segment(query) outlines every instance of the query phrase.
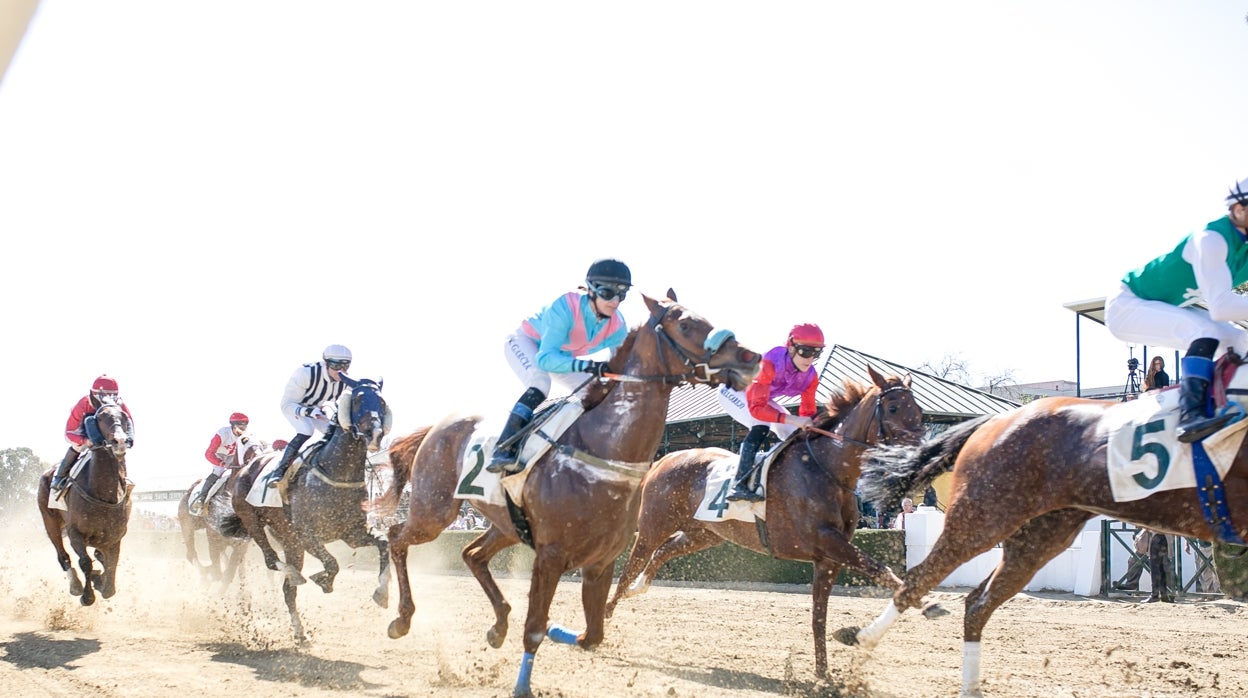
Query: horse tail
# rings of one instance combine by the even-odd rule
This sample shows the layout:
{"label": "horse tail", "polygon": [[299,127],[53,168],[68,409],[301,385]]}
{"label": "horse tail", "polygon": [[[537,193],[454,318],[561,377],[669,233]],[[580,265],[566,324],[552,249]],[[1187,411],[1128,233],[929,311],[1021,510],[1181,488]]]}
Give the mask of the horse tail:
{"label": "horse tail", "polygon": [[236,514],[231,513],[222,516],[219,521],[219,531],[222,536],[229,538],[237,538],[246,537],[249,535],[246,531],[241,518]]}
{"label": "horse tail", "polygon": [[433,426],[422,427],[392,443],[388,451],[392,472],[391,482],[386,491],[371,503],[370,510],[382,516],[392,514],[398,507],[401,495],[410,480],[411,469],[414,465],[416,452]]}
{"label": "horse tail", "polygon": [[986,416],[964,422],[916,446],[881,446],[868,450],[863,459],[864,463],[858,490],[863,499],[873,503],[877,511],[885,512],[898,508],[902,497],[923,490],[941,475],[952,470],[958,454],[972,434],[991,417]]}

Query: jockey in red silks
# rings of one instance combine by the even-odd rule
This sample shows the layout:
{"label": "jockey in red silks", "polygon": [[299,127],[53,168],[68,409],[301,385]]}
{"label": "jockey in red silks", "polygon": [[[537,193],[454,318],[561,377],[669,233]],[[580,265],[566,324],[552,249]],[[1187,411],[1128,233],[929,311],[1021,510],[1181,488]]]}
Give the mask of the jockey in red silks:
{"label": "jockey in red silks", "polygon": [[[202,510],[202,504],[209,497],[209,493],[225,471],[224,459],[231,454],[237,454],[238,444],[246,444],[250,435],[246,433],[250,421],[246,414],[234,411],[229,417],[228,424],[215,432],[205,453],[205,457],[212,465],[212,471],[206,478],[195,499],[190,502],[189,509],[192,514],[199,515]],[[241,467],[242,463],[236,460],[236,464]]]}
{"label": "jockey in red silks", "polygon": [[[816,324],[799,324],[792,328],[785,344],[773,348],[763,356],[759,373],[745,391],[736,390],[725,384],[717,392],[721,404],[732,418],[751,429],[742,443],[734,490],[726,498],[730,500],[760,501],[765,497],[758,493],[754,462],[758,451],[769,430],[783,441],[800,428],[809,425],[817,410],[816,395],[818,376],[813,364],[822,354],[825,343],[821,329]],[[776,401],[777,397],[799,395],[801,399],[797,415],[791,414]]]}
{"label": "jockey in red silks", "polygon": [[[94,415],[98,408],[107,402],[119,405],[131,420],[132,425],[133,419],[128,408],[121,399],[116,380],[106,375],[101,375],[94,381],[88,394],[78,400],[72,409],[66,424],[65,436],[70,445],[51,482],[51,489],[54,496],[58,496],[66,488],[69,470],[82,452],[91,448],[92,444],[84,423],[87,417]],[[129,433],[127,446],[133,446],[133,433]]]}

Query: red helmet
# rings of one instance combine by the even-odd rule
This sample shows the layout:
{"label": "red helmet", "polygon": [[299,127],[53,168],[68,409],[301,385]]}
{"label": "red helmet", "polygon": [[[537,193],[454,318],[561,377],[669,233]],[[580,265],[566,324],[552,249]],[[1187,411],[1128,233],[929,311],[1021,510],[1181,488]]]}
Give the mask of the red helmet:
{"label": "red helmet", "polygon": [[112,378],[106,375],[101,375],[92,383],[91,392],[94,396],[99,397],[109,396],[116,397],[119,393],[118,383]]}
{"label": "red helmet", "polygon": [[796,343],[811,346],[823,347],[825,344],[824,336],[821,330],[817,325],[808,323],[795,325],[790,332],[789,339],[790,343]]}
{"label": "red helmet", "polygon": [[236,412],[231,414],[228,421],[232,424],[237,423],[242,423],[245,425],[249,422],[249,418],[244,413]]}
{"label": "red helmet", "polygon": [[272,443],[272,448],[275,450],[284,450],[288,444],[287,440],[279,439]]}

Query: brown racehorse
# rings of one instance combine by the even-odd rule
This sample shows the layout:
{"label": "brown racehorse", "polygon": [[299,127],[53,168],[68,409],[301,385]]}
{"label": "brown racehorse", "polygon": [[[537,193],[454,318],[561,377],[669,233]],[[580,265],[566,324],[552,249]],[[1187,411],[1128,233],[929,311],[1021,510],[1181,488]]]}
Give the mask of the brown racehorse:
{"label": "brown racehorse", "polygon": [[[885,377],[868,367],[872,385],[846,380],[842,393],[833,396],[812,430],[800,430],[780,447],[769,469],[766,484],[765,543],[755,522],[736,519],[705,521],[693,518],[705,497],[710,467],[728,458],[734,471],[739,456],[720,448],[698,448],[672,452],[658,461],[644,479],[637,537],[607,609],[608,618],[620,599],[645,592],[661,566],[668,560],[729,542],[776,558],[813,561],[812,611],[817,675],[826,676],[826,622],[828,597],[838,574],[844,565],[863,572],[882,586],[898,588],[902,581],[888,568],[850,543],[859,518],[855,488],[860,472],[860,458],[867,447],[880,443],[917,444],[923,435],[922,412],[910,388],[910,377]],[[725,479],[715,500],[721,504],[732,483]]]}
{"label": "brown racehorse", "polygon": [[[251,539],[246,530],[239,530],[232,536],[226,536],[221,531],[222,520],[234,513],[233,502],[233,480],[237,478],[240,469],[262,455],[270,452],[266,444],[258,439],[250,439],[248,443],[241,444],[243,453],[241,466],[236,451],[227,455],[223,463],[229,478],[209,500],[203,504],[202,514],[197,516],[190,513],[189,502],[198,490],[203,480],[193,483],[179,501],[177,515],[188,561],[199,570],[204,581],[219,582],[222,589],[232,583],[240,567]],[[205,532],[210,564],[202,565],[195,543],[196,533],[199,529]]]}
{"label": "brown racehorse", "polygon": [[[381,383],[367,379],[354,380],[342,377],[349,387],[337,401],[337,425],[328,441],[311,452],[292,478],[285,507],[254,506],[246,500],[250,489],[269,459],[263,457],[239,472],[233,491],[234,515],[223,517],[221,531],[228,536],[245,529],[261,549],[268,569],[283,572],[283,596],[290,615],[294,637],[301,644],[308,641],[297,610],[297,586],[307,581],[301,573],[306,550],[319,559],[324,569],[310,577],[326,594],[331,592],[340,565],[324,544],[338,539],[353,548],[375,546],[379,554],[378,586],[371,597],[377,605],[387,607],[390,560],[386,541],[371,533],[364,507],[367,501],[366,476],[368,453],[379,451],[381,439],[390,427],[391,414],[381,394]],[[284,550],[285,562],[280,561],[266,534],[266,528],[272,531]]]}
{"label": "brown racehorse", "polygon": [[[661,444],[670,394],[680,382],[727,384],[742,390],[758,370],[760,355],[743,347],[727,331],[717,331],[707,320],[679,304],[670,290],[666,300],[642,296],[651,315],[645,323],[632,329],[609,363],[616,380],[591,384],[585,400],[588,409],[526,473],[520,506],[473,502],[493,525],[465,547],[462,557],[491,602],[497,619],[486,635],[490,646],[500,648],[507,634],[510,607],[487,566],[499,551],[526,540],[535,550],[523,639],[524,652],[513,695],[529,696],[533,656],[548,633],[548,614],[561,574],[580,569],[586,631],[579,633],[550,625],[550,638],[590,650],[603,640],[604,610],[612,579],[614,561],[627,545],[636,524],[641,479]],[[434,540],[454,519],[461,503],[455,499],[458,466],[463,462],[480,416],[450,416],[435,426],[423,428],[392,445],[390,453],[395,469],[392,485],[374,507],[383,514],[392,511],[409,482],[412,493],[407,521],[389,528],[389,538],[400,592],[399,615],[389,626],[390,638],[407,634],[415,608],[407,568],[408,547]]]}
{"label": "brown racehorse", "polygon": [[[1137,400],[1125,403],[1061,397],[1039,399],[1005,413],[963,423],[914,448],[874,450],[868,454],[859,486],[864,496],[888,508],[908,493],[921,491],[942,473],[952,473],[944,527],[928,556],[904,576],[904,582],[880,617],[867,628],[847,627],[836,632],[837,640],[872,649],[902,611],[919,605],[921,598],[964,563],[1001,543],[1002,560],[988,578],[966,595],[963,628],[962,696],[981,696],[980,659],[982,630],[995,609],[1023,589],[1041,567],[1071,545],[1087,521],[1098,513],[1166,533],[1207,540],[1227,534],[1248,537],[1248,452],[1232,443],[1225,450],[1228,472],[1201,479],[1202,487],[1222,483],[1224,510],[1217,512],[1228,528],[1215,528],[1207,521],[1193,471],[1195,445],[1181,444],[1173,436],[1178,417],[1176,389],[1146,393]],[[1248,371],[1238,371],[1226,392],[1234,398],[1248,388]]]}
{"label": "brown racehorse", "polygon": [[[47,506],[53,470],[43,473],[38,486],[38,504],[46,532],[54,548],[60,565],[69,578],[70,594],[80,597],[81,604],[87,606],[95,603],[95,589],[105,599],[113,597],[122,539],[127,532],[132,503],[130,495],[134,485],[127,480],[125,460],[129,437],[133,431],[130,418],[119,405],[107,401],[94,413],[95,424],[101,438],[90,450],[89,460],[64,493],[65,511]],[[86,582],[78,578],[63,544],[63,537],[68,538]],[[102,564],[102,571],[96,571],[88,548],[94,548],[94,557]]]}

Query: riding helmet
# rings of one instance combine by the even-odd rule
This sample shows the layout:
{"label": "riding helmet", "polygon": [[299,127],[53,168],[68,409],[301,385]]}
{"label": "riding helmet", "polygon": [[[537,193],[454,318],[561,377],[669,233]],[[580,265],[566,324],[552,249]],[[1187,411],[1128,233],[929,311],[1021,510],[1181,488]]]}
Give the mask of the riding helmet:
{"label": "riding helmet", "polygon": [[106,375],[100,375],[93,383],[91,389],[91,393],[96,396],[115,396],[120,393],[116,380]]}
{"label": "riding helmet", "polygon": [[1239,204],[1248,206],[1248,179],[1244,179],[1231,186],[1228,194],[1225,200],[1225,204],[1229,208],[1235,204]]}
{"label": "riding helmet", "polygon": [[622,262],[615,259],[606,258],[593,262],[586,273],[586,281],[591,284],[596,283],[603,283],[622,284],[627,287],[632,286],[630,269]]}
{"label": "riding helmet", "polygon": [[243,413],[239,412],[233,412],[230,416],[228,421],[232,424],[239,422],[244,424],[248,424],[249,420],[248,416]]}
{"label": "riding helmet", "polygon": [[333,361],[350,362],[352,359],[352,355],[349,349],[342,345],[334,344],[326,347],[323,352],[323,359],[326,361]]}
{"label": "riding helmet", "polygon": [[820,328],[814,324],[807,323],[795,325],[790,332],[789,337],[789,342],[810,346],[823,347],[825,344],[824,336]]}

